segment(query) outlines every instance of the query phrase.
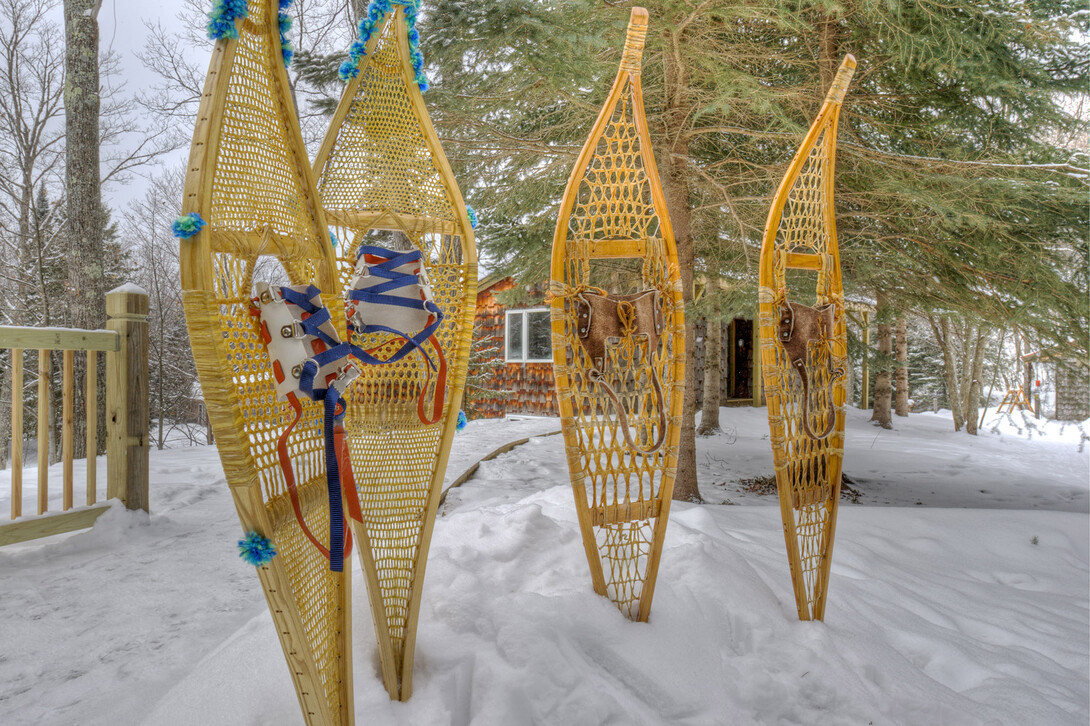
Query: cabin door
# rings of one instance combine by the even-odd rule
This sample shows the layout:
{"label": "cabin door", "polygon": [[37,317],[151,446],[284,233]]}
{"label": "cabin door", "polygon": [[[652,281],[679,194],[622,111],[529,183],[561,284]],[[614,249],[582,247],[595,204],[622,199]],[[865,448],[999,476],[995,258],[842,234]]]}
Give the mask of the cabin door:
{"label": "cabin door", "polygon": [[728,329],[729,359],[729,375],[727,392],[730,399],[752,399],[753,349],[753,321],[742,318],[734,318],[731,322]]}

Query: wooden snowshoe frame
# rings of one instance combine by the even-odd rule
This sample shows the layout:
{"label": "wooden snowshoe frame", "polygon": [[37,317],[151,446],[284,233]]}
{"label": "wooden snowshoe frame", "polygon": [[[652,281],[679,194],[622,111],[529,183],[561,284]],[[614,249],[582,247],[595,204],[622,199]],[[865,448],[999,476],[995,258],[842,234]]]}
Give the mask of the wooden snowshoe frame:
{"label": "wooden snowshoe frame", "polygon": [[[846,379],[834,372],[846,356],[846,319],[833,203],[836,138],[841,104],[857,63],[851,54],[843,60],[817,117],[803,141],[775,195],[765,229],[759,267],[759,313],[761,361],[779,499],[798,614],[801,620],[823,620],[841,485]],[[816,307],[834,305],[832,332],[826,340],[812,340],[806,348],[806,368],[809,378],[809,400],[803,400],[804,385],[779,339],[782,308],[791,300],[791,289],[814,286],[815,299],[797,301]],[[812,431],[823,431],[833,415],[832,432],[825,438],[816,438],[806,432],[802,417],[809,416]]]}
{"label": "wooden snowshoe frame", "polygon": [[[359,74],[348,83],[313,167],[320,199],[339,241],[337,264],[342,285],[348,285],[361,244],[421,250],[422,263],[445,319],[435,334],[448,364],[445,407],[437,424],[423,424],[416,405],[422,389],[430,412],[436,393],[434,372],[429,379],[426,359],[418,351],[390,365],[361,366],[361,374],[347,392],[348,410],[345,424],[365,523],[351,523],[367,585],[384,683],[392,699],[410,699],[416,632],[427,553],[467,372],[476,299],[477,259],[473,232],[462,197],[414,79],[404,6],[396,3],[376,26],[358,66]],[[397,349],[403,341],[384,334],[355,334],[350,341],[382,358]],[[428,344],[424,351],[435,361],[438,352]]]}
{"label": "wooden snowshoe frame", "polygon": [[[343,306],[325,220],[318,201],[282,57],[277,0],[249,0],[247,17],[236,21],[237,39],[220,39],[214,47],[193,137],[182,212],[197,213],[208,223],[198,234],[181,242],[181,271],[184,305],[194,357],[223,468],[244,531],[255,531],[275,543],[276,557],[257,569],[307,725],[353,724],[353,711],[348,574],[331,572],[328,561],[307,539],[295,516],[276,451],[277,439],[295,416],[290,406],[277,400],[276,383],[251,300],[254,280],[317,286],[341,336],[345,331]],[[304,518],[315,536],[328,542],[329,524],[321,404],[309,400],[288,444]]]}
{"label": "wooden snowshoe frame", "polygon": [[[575,502],[595,591],[609,598],[632,620],[648,620],[676,474],[685,374],[684,311],[675,243],[649,137],[640,82],[640,65],[647,28],[647,10],[633,7],[619,72],[570,177],[561,206],[552,249],[551,283],[554,372]],[[657,406],[667,407],[665,444],[652,453],[640,453],[627,444],[611,400],[589,374],[594,367],[579,339],[576,299],[581,292],[594,287],[607,288],[613,295],[658,290],[663,306],[663,328],[655,350],[637,350],[621,341],[607,347],[602,373],[619,396],[636,441],[649,450],[656,439],[661,418]],[[665,402],[656,402],[651,377],[652,367],[661,382]]]}

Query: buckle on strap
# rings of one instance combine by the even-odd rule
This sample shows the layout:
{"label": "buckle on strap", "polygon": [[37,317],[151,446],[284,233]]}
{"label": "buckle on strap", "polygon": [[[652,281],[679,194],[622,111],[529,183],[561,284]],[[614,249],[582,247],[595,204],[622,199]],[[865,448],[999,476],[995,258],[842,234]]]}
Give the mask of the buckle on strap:
{"label": "buckle on strap", "polygon": [[289,339],[302,339],[307,335],[301,322],[301,321],[296,320],[289,324],[282,325],[280,329],[280,334],[282,338]]}
{"label": "buckle on strap", "polygon": [[343,395],[352,381],[360,375],[360,371],[352,362],[348,362],[337,370],[336,377],[329,384],[329,388],[336,390],[339,395]]}

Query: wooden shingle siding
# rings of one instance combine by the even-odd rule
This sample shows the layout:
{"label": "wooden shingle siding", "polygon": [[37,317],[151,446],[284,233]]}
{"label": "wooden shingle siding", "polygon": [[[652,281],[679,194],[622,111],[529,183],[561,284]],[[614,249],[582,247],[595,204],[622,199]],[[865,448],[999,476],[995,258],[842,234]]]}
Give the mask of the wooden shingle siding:
{"label": "wooden shingle siding", "polygon": [[[498,395],[476,399],[469,412],[474,418],[498,418],[510,414],[559,416],[551,362],[541,363],[507,363],[496,368],[486,385]],[[534,303],[506,309],[499,301],[498,295],[515,287],[512,278],[504,278],[490,285],[486,279],[478,292],[475,325],[477,339],[474,344],[480,348],[495,349],[489,359],[503,362],[505,346],[504,333],[506,310],[544,306],[544,293],[537,293]],[[511,392],[504,396],[503,391]]]}
{"label": "wooden shingle siding", "polygon": [[[478,395],[465,407],[471,418],[499,418],[509,414],[559,416],[551,362],[541,363],[508,363],[497,366],[485,385],[496,394],[491,397]],[[753,346],[750,338],[753,332],[753,321],[746,317],[722,322],[722,358],[721,405],[752,405]],[[479,285],[475,323],[475,349],[492,349],[492,354],[486,360],[503,361],[505,348],[505,315],[508,310],[537,309],[546,305],[543,285],[532,293],[532,301],[506,308],[499,300],[500,295],[515,288],[515,282],[510,277],[499,279],[484,278]],[[691,353],[693,364],[690,374],[696,376],[697,407],[702,406],[704,365],[704,322],[698,319],[694,324],[697,343]],[[748,343],[739,347],[739,337],[744,337]],[[744,354],[745,360],[734,360]]]}

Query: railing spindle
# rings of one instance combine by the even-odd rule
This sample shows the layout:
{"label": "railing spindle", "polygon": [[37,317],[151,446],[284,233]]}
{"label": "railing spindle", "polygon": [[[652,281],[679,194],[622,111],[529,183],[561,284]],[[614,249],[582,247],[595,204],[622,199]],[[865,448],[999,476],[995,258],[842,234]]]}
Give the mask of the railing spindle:
{"label": "railing spindle", "polygon": [[12,374],[11,453],[12,470],[11,479],[11,518],[14,520],[22,515],[23,418],[23,349],[12,349]]}
{"label": "railing spindle", "polygon": [[87,505],[93,505],[97,499],[97,379],[98,353],[94,351],[87,351],[86,380],[86,404],[85,409],[87,413],[86,444],[87,478]]}
{"label": "railing spindle", "polygon": [[[148,509],[148,425],[147,296],[121,288],[108,294],[109,329],[91,330],[0,325],[0,351],[11,350],[11,375],[11,522],[0,525],[0,546],[90,527],[110,505],[99,501],[97,486],[99,394],[100,352],[106,353],[107,442],[115,454],[107,457],[106,498],[118,498],[129,508]],[[27,363],[26,352],[37,353],[37,407],[38,516],[24,510],[24,499],[28,396],[32,394],[34,362]],[[86,397],[87,507],[75,505],[76,410],[77,380],[76,361],[77,352],[86,354],[86,377],[81,386]],[[50,464],[54,453],[59,453],[62,477],[60,512],[50,513]],[[52,351],[60,351],[58,387],[54,392]],[[54,394],[61,396],[57,410],[52,406]]]}
{"label": "railing spindle", "polygon": [[38,412],[37,431],[38,443],[37,450],[38,472],[38,514],[42,514],[48,510],[48,474],[49,458],[48,454],[49,436],[49,379],[50,349],[39,349],[38,372]]}
{"label": "railing spindle", "polygon": [[62,417],[62,457],[63,479],[63,499],[62,508],[65,512],[73,507],[74,491],[73,478],[74,436],[74,350],[63,350]]}

